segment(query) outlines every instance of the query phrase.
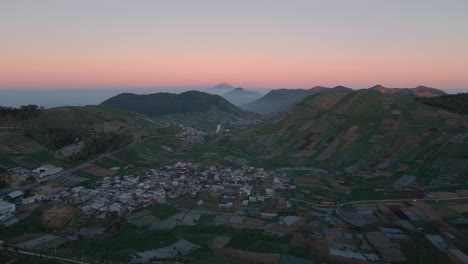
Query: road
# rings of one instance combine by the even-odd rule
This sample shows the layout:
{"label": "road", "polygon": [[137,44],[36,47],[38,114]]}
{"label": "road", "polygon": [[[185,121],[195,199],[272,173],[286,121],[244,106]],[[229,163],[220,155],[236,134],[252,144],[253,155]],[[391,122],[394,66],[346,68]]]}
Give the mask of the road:
{"label": "road", "polygon": [[100,159],[104,158],[109,157],[136,144],[139,141],[132,141],[131,143],[121,148],[114,151],[105,153],[100,155],[97,157],[90,160],[88,160],[72,168],[68,169],[40,180],[39,181],[35,183],[30,185],[29,188],[39,184],[43,182],[55,179],[62,177],[67,176],[81,169],[91,165],[93,163]]}
{"label": "road", "polygon": [[[28,251],[18,249],[20,250],[16,251],[14,248],[8,247],[7,250],[13,253],[15,253],[23,255],[33,256],[39,258],[44,258],[56,260],[63,262],[71,263],[76,264],[89,264],[91,263],[76,260],[70,259],[54,256],[42,254],[40,254]],[[2,245],[1,250],[5,250],[3,246]]]}
{"label": "road", "polygon": [[444,201],[457,200],[461,200],[468,199],[468,197],[458,197],[456,198],[432,198],[412,199],[392,199],[374,200],[354,201],[353,201],[335,205],[338,206],[342,206],[356,204],[362,203],[381,202],[410,202],[429,201]]}
{"label": "road", "polygon": [[91,165],[91,164],[100,159],[114,155],[114,154],[130,147],[137,143],[138,143],[138,141],[134,141],[129,144],[117,150],[99,155],[99,156],[90,160],[88,160],[72,168],[62,171],[58,173],[39,180],[37,182],[22,186],[16,188],[12,188],[4,189],[0,191],[0,196],[14,191],[19,190],[23,191],[29,189],[38,185],[44,182],[56,179],[61,177],[65,177],[68,176],[81,169]]}
{"label": "road", "polygon": [[297,199],[290,199],[288,200],[293,201],[305,203],[313,206],[320,207],[325,207],[330,208],[334,207],[336,208],[348,205],[358,204],[365,203],[389,202],[419,202],[434,201],[438,202],[442,201],[461,200],[468,200],[468,197],[458,197],[456,198],[437,198],[439,199],[433,198],[411,199],[390,199],[372,200],[352,201],[334,205],[333,206],[320,204],[317,204],[309,201]]}
{"label": "road", "polygon": [[[100,159],[104,158],[109,157],[117,153],[133,146],[141,141],[134,140],[127,145],[119,149],[99,155],[98,157],[86,161],[72,168],[62,171],[58,173],[39,180],[37,182],[22,186],[17,188],[13,188],[5,189],[0,191],[0,195],[6,194],[16,190],[20,190],[24,191],[25,190],[36,186],[44,182],[57,179],[62,177],[66,177],[70,175],[79,170],[91,165],[93,163]],[[176,135],[158,135],[156,136],[151,136],[144,139],[143,140],[154,138],[159,138],[172,137]]]}

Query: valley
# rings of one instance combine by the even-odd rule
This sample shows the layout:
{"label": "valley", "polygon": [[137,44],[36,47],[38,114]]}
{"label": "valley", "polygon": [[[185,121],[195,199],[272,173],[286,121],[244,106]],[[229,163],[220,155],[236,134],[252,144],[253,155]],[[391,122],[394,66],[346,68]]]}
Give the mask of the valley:
{"label": "valley", "polygon": [[[28,263],[40,254],[46,263],[144,263],[156,260],[171,263],[183,262],[274,263],[417,263],[424,252],[433,252],[432,257],[422,257],[423,263],[462,263],[468,251],[466,222],[468,197],[467,116],[425,102],[425,98],[381,92],[374,89],[354,90],[339,87],[310,94],[281,113],[266,117],[246,112],[227,102],[217,100],[214,108],[195,108],[157,113],[114,105],[57,108],[38,110],[40,114],[20,120],[9,114],[1,117],[5,124],[0,130],[3,207],[7,211],[1,215],[0,239],[5,252],[20,252],[17,257]],[[12,260],[11,254],[2,254],[0,259]]]}

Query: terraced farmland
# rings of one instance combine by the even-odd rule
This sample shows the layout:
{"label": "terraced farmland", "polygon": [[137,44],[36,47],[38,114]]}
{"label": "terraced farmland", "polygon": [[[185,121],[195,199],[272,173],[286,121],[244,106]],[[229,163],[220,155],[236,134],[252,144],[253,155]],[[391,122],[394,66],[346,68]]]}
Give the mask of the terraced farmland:
{"label": "terraced farmland", "polygon": [[[374,92],[354,91],[356,92],[325,92],[311,96],[293,109],[253,128],[223,139],[223,143],[243,151],[252,157],[259,157],[265,166],[315,166],[331,171],[340,171],[350,175],[366,175],[370,177],[383,175],[396,176],[404,173],[416,176],[420,183],[427,184],[434,181],[433,186],[463,184],[460,176],[468,161],[467,126],[467,117],[420,103],[414,99]],[[439,160],[451,160],[451,163],[443,168],[436,166]]]}

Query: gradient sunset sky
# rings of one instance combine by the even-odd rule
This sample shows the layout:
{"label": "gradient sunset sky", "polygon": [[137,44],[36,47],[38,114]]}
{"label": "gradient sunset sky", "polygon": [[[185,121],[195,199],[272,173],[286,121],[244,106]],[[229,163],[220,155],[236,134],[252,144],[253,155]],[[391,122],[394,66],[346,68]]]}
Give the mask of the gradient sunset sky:
{"label": "gradient sunset sky", "polygon": [[141,0],[137,1],[121,0],[1,0],[0,5],[0,88],[143,87],[211,86],[220,82],[227,82],[237,86],[267,88],[306,88],[318,85],[330,86],[343,85],[355,88],[362,88],[380,84],[390,87],[413,87],[421,84],[445,89],[468,88],[468,0],[329,0],[325,1],[303,0],[184,0]]}

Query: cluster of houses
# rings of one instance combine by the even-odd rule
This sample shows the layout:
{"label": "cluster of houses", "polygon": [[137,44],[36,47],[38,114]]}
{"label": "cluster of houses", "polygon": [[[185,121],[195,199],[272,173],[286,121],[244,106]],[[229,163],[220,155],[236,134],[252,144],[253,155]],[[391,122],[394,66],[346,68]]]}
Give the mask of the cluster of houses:
{"label": "cluster of houses", "polygon": [[206,133],[204,133],[200,131],[195,128],[188,126],[183,125],[179,125],[179,126],[182,130],[183,131],[176,135],[176,137],[183,141],[190,143],[199,143],[203,142],[205,134]]}
{"label": "cluster of houses", "polygon": [[108,213],[115,213],[119,215],[146,207],[154,203],[164,203],[166,198],[165,192],[157,181],[156,177],[146,176],[115,176],[113,177],[106,177],[92,188],[87,188],[82,186],[78,186],[70,189],[66,189],[45,198],[54,202],[80,204],[83,213],[89,215],[93,215],[97,218],[105,218]]}
{"label": "cluster of houses", "polygon": [[[220,165],[207,168],[188,162],[179,162],[171,166],[164,166],[158,169],[150,169],[144,175],[134,176],[118,176],[106,177],[99,181],[91,188],[80,186],[61,191],[44,198],[54,202],[79,204],[85,214],[93,215],[98,218],[104,218],[106,214],[114,212],[121,215],[147,207],[154,203],[164,203],[166,198],[175,199],[182,196],[193,197],[202,192],[211,194],[216,192],[219,201],[217,207],[223,209],[228,209],[232,207],[235,200],[241,200],[243,206],[247,206],[249,202],[262,202],[267,198],[271,198],[275,192],[296,187],[289,184],[289,178],[263,169],[244,166],[236,170]],[[260,191],[253,189],[253,184],[262,183],[266,181],[272,182],[269,188]],[[204,201],[199,201],[200,206]]]}

